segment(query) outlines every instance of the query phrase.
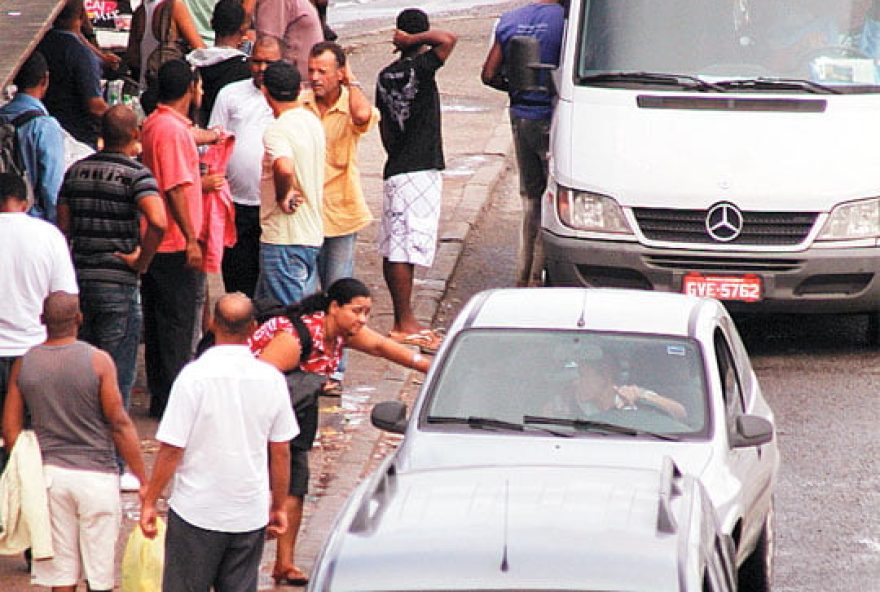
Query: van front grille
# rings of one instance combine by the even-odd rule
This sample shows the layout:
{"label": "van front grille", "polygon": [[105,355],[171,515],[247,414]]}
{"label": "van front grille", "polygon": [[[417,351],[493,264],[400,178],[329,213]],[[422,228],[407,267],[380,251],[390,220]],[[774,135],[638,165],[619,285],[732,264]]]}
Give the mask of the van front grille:
{"label": "van front grille", "polygon": [[[743,230],[735,239],[722,244],[728,244],[732,246],[789,246],[801,244],[809,234],[815,224],[818,214],[811,212],[753,212],[743,211]],[[633,208],[633,212],[640,229],[647,239],[671,243],[720,244],[708,232],[706,225],[708,210],[691,210],[664,208]]]}

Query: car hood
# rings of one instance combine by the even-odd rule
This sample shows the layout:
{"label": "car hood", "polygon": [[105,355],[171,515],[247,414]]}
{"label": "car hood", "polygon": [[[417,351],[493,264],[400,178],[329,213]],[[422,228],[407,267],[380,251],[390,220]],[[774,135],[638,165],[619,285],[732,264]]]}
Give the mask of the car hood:
{"label": "car hood", "polygon": [[[598,467],[479,467],[395,473],[382,488],[382,493],[361,501],[370,517],[352,523],[335,556],[330,590],[408,590],[503,589],[570,589],[662,590],[661,580],[677,585],[674,545],[669,545],[669,535],[657,532],[659,465],[650,470]],[[638,536],[639,570],[633,570],[633,536]]]}
{"label": "car hood", "polygon": [[[829,211],[833,204],[848,200],[880,195],[880,174],[873,151],[843,145],[844,139],[877,137],[880,132],[880,119],[874,116],[876,102],[857,95],[828,97],[825,113],[722,111],[690,109],[651,109],[635,107],[637,94],[657,94],[593,88],[574,99],[584,103],[560,102],[554,136],[554,177],[562,185],[612,196],[625,206],[705,208],[720,201],[729,201],[746,210],[766,209],[771,203],[774,211]],[[747,98],[770,98],[763,94]]]}
{"label": "car hood", "polygon": [[476,431],[465,433],[445,431],[419,431],[407,436],[397,455],[397,464],[401,472],[413,472],[427,470],[495,466],[562,466],[567,467],[590,466],[643,468],[655,470],[660,467],[665,456],[671,457],[684,473],[701,476],[712,456],[712,444],[708,441],[684,441],[678,442],[597,435],[569,438]]}

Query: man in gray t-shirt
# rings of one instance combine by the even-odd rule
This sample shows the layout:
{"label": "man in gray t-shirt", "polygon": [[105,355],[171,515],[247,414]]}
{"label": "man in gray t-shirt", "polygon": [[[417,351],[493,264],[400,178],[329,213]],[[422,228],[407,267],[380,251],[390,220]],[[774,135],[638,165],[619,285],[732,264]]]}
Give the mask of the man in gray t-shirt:
{"label": "man in gray t-shirt", "polygon": [[53,588],[74,585],[84,578],[91,590],[111,590],[114,586],[114,557],[121,519],[118,472],[114,458],[114,444],[140,483],[146,483],[145,469],[134,424],[125,411],[117,384],[115,367],[108,353],[76,340],[81,318],[78,295],[55,291],[44,300],[42,318],[47,330],[47,340],[32,348],[13,364],[3,414],[3,437],[11,450],[23,428],[25,411],[30,414],[31,422],[42,452],[44,477],[51,486],[47,488],[54,554],[52,559],[33,563],[33,583]]}

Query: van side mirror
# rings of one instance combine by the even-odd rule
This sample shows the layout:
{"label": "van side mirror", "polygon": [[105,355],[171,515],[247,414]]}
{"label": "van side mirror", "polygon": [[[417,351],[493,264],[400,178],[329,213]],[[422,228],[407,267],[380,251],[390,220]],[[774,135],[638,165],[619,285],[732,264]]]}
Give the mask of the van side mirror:
{"label": "van side mirror", "polygon": [[736,423],[736,430],[731,439],[731,443],[734,448],[751,447],[761,445],[771,441],[773,437],[773,425],[765,418],[753,415],[744,415],[737,418]]}
{"label": "van side mirror", "polygon": [[511,38],[508,43],[507,65],[506,73],[510,90],[525,91],[548,91],[547,87],[540,84],[541,72],[555,69],[554,65],[541,63],[539,42],[535,37],[518,35]]}
{"label": "van side mirror", "polygon": [[407,426],[407,409],[405,404],[399,401],[385,401],[375,405],[371,412],[371,422],[376,428],[394,433],[403,434]]}

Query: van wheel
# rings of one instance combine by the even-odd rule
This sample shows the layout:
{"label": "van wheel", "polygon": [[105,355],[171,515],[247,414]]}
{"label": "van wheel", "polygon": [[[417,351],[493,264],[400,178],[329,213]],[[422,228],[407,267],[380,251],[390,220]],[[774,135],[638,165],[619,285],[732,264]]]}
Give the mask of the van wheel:
{"label": "van wheel", "polygon": [[868,312],[868,318],[866,336],[868,345],[872,346],[876,346],[880,345],[880,311]]}
{"label": "van wheel", "polygon": [[742,592],[770,592],[772,585],[772,569],[775,538],[773,520],[774,511],[772,505],[769,512],[755,548],[739,569],[738,574],[738,589]]}

